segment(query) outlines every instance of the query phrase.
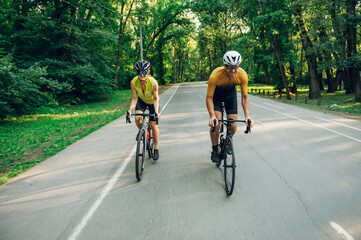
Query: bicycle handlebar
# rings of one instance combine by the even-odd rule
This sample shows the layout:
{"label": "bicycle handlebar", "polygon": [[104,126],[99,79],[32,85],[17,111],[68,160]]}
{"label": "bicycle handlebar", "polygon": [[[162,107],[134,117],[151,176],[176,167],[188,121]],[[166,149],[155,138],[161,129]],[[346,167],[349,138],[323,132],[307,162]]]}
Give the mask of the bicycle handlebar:
{"label": "bicycle handlebar", "polygon": [[[158,118],[157,116],[159,115],[155,114],[151,114],[143,113],[142,114],[138,113],[134,113],[130,115],[133,116],[141,116],[146,117],[146,116],[150,117],[154,117],[156,118],[156,122],[158,125]],[[131,123],[130,117],[128,112],[127,111],[126,119],[126,123]]]}
{"label": "bicycle handlebar", "polygon": [[[218,120],[220,122],[227,123],[242,122],[246,123],[246,121],[244,120],[238,120],[228,119],[226,120]],[[249,119],[247,119],[247,127],[246,131],[243,132],[246,134],[251,133],[251,120]],[[215,128],[217,120],[215,119],[214,120],[214,126],[212,130],[212,134],[215,130]]]}

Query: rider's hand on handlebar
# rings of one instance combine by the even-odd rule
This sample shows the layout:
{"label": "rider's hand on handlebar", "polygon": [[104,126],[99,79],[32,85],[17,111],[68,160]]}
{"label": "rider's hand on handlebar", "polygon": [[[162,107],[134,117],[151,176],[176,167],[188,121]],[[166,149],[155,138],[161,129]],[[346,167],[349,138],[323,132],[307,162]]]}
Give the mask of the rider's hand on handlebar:
{"label": "rider's hand on handlebar", "polygon": [[252,121],[251,122],[251,123],[250,126],[251,124],[250,128],[252,128],[254,125],[254,121],[250,118],[247,118],[246,121],[247,127],[248,125],[248,120]]}
{"label": "rider's hand on handlebar", "polygon": [[131,110],[129,110],[125,113],[126,117],[126,123],[131,123],[130,118],[131,114]]}
{"label": "rider's hand on handlebar", "polygon": [[213,117],[215,118],[211,118],[209,121],[209,126],[214,128],[218,123],[218,122],[217,118]]}

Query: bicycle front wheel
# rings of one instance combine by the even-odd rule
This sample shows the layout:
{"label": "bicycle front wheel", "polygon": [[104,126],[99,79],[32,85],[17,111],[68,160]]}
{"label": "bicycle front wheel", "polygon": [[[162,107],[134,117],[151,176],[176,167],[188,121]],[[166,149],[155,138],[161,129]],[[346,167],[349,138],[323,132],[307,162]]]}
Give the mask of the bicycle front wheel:
{"label": "bicycle front wheel", "polygon": [[135,167],[136,177],[139,182],[142,179],[142,175],[144,170],[145,162],[145,153],[146,155],[145,146],[145,132],[142,130],[140,134],[138,139],[136,152]]}
{"label": "bicycle front wheel", "polygon": [[147,137],[148,145],[147,143],[148,157],[151,158],[153,157],[153,147],[154,143],[153,140],[153,136],[152,131],[150,125],[148,128]]}
{"label": "bicycle front wheel", "polygon": [[232,138],[231,138],[227,140],[227,144],[225,147],[225,151],[224,156],[225,154],[224,163],[224,176],[225,186],[226,192],[228,196],[232,195],[234,187],[235,181],[235,167],[236,167],[235,163],[235,159]]}
{"label": "bicycle front wheel", "polygon": [[[224,149],[224,142],[225,144],[224,136],[221,135],[219,139],[219,146],[220,150],[219,155],[219,160],[220,161],[216,162],[216,166],[219,167],[223,158],[224,155],[222,150]],[[223,126],[224,125],[220,126],[223,127]]]}

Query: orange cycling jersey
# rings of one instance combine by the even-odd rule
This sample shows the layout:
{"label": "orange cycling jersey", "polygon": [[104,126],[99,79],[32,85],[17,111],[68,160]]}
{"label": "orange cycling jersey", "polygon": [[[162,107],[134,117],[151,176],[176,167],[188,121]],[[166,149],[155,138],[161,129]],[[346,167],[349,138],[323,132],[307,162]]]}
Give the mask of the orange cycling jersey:
{"label": "orange cycling jersey", "polygon": [[212,73],[209,78],[208,83],[207,96],[211,96],[212,97],[216,88],[217,87],[221,89],[228,90],[234,89],[236,85],[240,85],[241,87],[241,92],[243,96],[247,95],[247,90],[248,78],[247,74],[242,68],[238,68],[236,73],[232,79],[229,78],[226,71],[225,67],[217,67]]}

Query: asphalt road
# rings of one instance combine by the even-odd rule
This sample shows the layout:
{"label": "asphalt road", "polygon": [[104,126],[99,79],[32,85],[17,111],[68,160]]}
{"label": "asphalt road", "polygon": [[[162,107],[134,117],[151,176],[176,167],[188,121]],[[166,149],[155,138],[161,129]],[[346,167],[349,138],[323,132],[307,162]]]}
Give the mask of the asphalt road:
{"label": "asphalt road", "polygon": [[[227,198],[225,191],[222,171],[210,161],[211,146],[209,137],[208,116],[205,104],[206,83],[193,83],[173,86],[160,96],[162,111],[160,122],[160,159],[156,162],[148,158],[142,182],[136,180],[134,169],[135,135],[137,131],[135,125],[126,124],[123,117],[94,132],[52,157],[0,187],[0,240],[32,239],[37,240],[62,239],[150,239],[154,240],[173,239],[244,239],[271,240],[292,239],[323,240],[361,239],[361,122],[250,96],[251,112],[255,125],[250,135],[243,134],[244,125],[239,124],[239,130],[234,137],[235,154],[237,159],[236,183],[233,195]],[[240,116],[244,115],[239,105]]]}

